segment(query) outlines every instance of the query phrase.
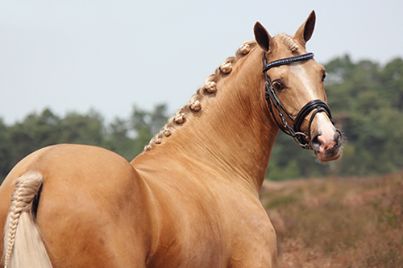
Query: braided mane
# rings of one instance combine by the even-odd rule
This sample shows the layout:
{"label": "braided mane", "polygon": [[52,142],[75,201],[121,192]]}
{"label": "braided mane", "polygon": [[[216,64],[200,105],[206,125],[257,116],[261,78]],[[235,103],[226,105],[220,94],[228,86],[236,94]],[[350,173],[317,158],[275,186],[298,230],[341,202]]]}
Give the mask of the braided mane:
{"label": "braided mane", "polygon": [[[176,128],[182,125],[186,122],[189,113],[197,113],[201,111],[202,107],[202,100],[205,95],[214,95],[217,91],[217,83],[221,78],[230,74],[234,65],[239,59],[248,55],[252,48],[256,47],[256,42],[252,41],[247,41],[242,44],[240,48],[236,51],[235,56],[228,57],[214,72],[213,74],[209,75],[203,84],[190,99],[188,103],[178,110],[174,116],[170,118],[160,131],[151,139],[144,149],[146,151],[150,150],[155,145],[161,144],[163,139],[172,135]],[[284,33],[282,33],[277,35],[281,42],[289,48],[293,52],[297,51],[299,47],[292,37]]]}
{"label": "braided mane", "polygon": [[299,46],[298,45],[291,36],[288,35],[284,33],[280,33],[282,34],[278,34],[278,36],[284,45],[285,45],[293,52],[297,51]]}
{"label": "braided mane", "polygon": [[187,117],[189,113],[199,113],[202,109],[202,100],[205,95],[214,96],[217,91],[217,84],[220,79],[230,74],[232,70],[234,64],[241,58],[249,54],[252,48],[256,46],[256,42],[252,41],[248,41],[243,43],[241,47],[236,51],[235,56],[228,57],[214,72],[214,73],[208,76],[203,85],[196,92],[190,99],[188,103],[178,110],[174,116],[170,118],[163,128],[155,135],[145,147],[144,150],[147,151],[154,147],[156,144],[161,144],[163,139],[168,137],[172,135],[176,128],[182,125],[186,122]]}

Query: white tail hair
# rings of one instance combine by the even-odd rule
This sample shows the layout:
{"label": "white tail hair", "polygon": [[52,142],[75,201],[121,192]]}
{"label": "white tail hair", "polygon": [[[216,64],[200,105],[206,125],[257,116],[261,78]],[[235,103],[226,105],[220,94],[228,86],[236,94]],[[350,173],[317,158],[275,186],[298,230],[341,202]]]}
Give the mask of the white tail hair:
{"label": "white tail hair", "polygon": [[51,268],[52,265],[41,238],[37,226],[35,225],[31,211],[33,199],[38,192],[43,182],[43,176],[37,172],[30,172],[25,174],[17,179],[14,192],[12,196],[11,204],[7,218],[7,221],[5,226],[4,247],[3,257],[5,268],[20,268],[24,267],[39,268]]}

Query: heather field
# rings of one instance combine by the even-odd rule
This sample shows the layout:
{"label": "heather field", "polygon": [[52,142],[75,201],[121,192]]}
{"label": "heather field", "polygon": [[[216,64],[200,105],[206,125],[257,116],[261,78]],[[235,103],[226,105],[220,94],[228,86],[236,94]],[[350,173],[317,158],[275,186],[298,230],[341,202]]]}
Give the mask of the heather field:
{"label": "heather field", "polygon": [[275,227],[278,236],[279,258],[279,267],[287,268],[296,267],[344,267],[387,267],[394,268],[403,266],[403,173],[399,173],[381,177],[365,178],[347,178],[309,179],[279,182],[265,182],[262,194],[262,200]]}

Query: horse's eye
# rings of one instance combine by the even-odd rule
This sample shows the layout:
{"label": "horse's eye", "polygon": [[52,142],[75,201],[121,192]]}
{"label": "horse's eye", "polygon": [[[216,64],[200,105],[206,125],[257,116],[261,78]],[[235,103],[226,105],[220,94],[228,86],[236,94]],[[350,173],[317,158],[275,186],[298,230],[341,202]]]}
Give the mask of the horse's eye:
{"label": "horse's eye", "polygon": [[272,82],[272,86],[275,91],[279,92],[283,90],[284,89],[284,85],[281,81],[277,80],[276,80]]}
{"label": "horse's eye", "polygon": [[322,82],[325,80],[326,76],[326,72],[324,71],[322,75],[322,79],[321,77]]}

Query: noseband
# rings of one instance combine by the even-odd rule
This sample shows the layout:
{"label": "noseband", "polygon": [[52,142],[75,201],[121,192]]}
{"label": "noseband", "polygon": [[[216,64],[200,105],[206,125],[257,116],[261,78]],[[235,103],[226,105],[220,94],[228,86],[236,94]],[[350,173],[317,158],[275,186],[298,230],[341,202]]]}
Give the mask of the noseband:
{"label": "noseband", "polygon": [[[267,73],[268,70],[272,68],[284,65],[289,65],[298,62],[303,62],[314,58],[313,52],[300,55],[281,59],[267,63],[266,55],[264,52],[263,57],[263,71],[265,79],[265,95],[271,115],[281,130],[295,140],[298,145],[305,149],[312,149],[310,134],[311,125],[316,115],[321,112],[325,112],[331,121],[332,118],[329,106],[321,100],[317,99],[309,102],[303,106],[296,116],[290,115],[282,104],[275,91],[272,86],[271,80]],[[304,119],[312,112],[309,121],[307,133],[303,132],[301,129]],[[275,108],[281,120],[280,122],[274,112]],[[292,125],[288,124],[287,117],[292,123]]]}

